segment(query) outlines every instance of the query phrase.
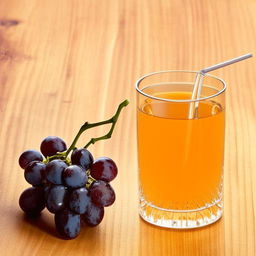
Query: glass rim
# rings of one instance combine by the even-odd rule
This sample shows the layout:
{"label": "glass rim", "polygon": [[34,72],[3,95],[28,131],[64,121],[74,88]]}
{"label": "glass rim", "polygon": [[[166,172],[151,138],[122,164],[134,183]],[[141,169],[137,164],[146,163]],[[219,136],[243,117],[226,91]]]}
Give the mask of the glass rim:
{"label": "glass rim", "polygon": [[[205,97],[204,97],[197,99],[187,99],[181,100],[169,99],[158,97],[145,93],[143,90],[145,87],[142,89],[139,88],[139,84],[146,78],[156,74],[167,73],[172,73],[176,72],[185,73],[199,73],[199,71],[183,70],[161,70],[163,71],[158,71],[149,73],[139,78],[135,83],[135,87],[137,92],[145,96],[146,97],[157,100],[169,102],[189,102],[197,102],[205,100],[216,97],[224,92],[226,92],[225,91],[227,87],[226,82],[222,79],[216,76],[209,74],[204,74],[204,76],[206,76],[214,78],[218,80],[223,84],[223,88],[216,93],[212,95]],[[156,86],[156,85],[157,84],[153,85]]]}

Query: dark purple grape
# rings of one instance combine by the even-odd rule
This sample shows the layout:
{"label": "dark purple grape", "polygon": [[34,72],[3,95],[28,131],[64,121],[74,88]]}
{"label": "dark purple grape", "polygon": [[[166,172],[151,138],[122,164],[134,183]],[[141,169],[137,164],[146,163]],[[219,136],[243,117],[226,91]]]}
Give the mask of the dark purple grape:
{"label": "dark purple grape", "polygon": [[50,190],[51,186],[54,186],[50,184],[46,184],[48,185],[44,186],[43,191],[44,189],[44,194],[45,202],[47,200],[48,194]]}
{"label": "dark purple grape", "polygon": [[95,205],[91,202],[88,206],[85,214],[81,215],[81,220],[85,222],[87,225],[92,226],[97,226],[102,220],[104,216],[104,207]]}
{"label": "dark purple grape", "polygon": [[82,149],[75,149],[72,153],[71,158],[72,164],[78,165],[82,167],[85,170],[89,169],[93,162],[93,157],[91,153],[86,149],[84,148],[80,148]]}
{"label": "dark purple grape", "polygon": [[28,150],[26,151],[25,151],[20,155],[19,160],[19,164],[21,168],[25,169],[27,165],[33,161],[43,161],[43,157],[41,153],[35,150]]}
{"label": "dark purple grape", "polygon": [[24,176],[27,182],[34,186],[40,185],[43,183],[45,168],[47,167],[41,162],[34,161],[27,165],[27,166],[24,172]]}
{"label": "dark purple grape", "polygon": [[80,232],[80,226],[81,228],[80,219],[80,215],[76,214],[70,210],[66,209],[62,211],[55,214],[55,222],[56,228],[60,235],[64,237],[64,238],[71,239],[77,237]]}
{"label": "dark purple grape", "polygon": [[87,189],[83,187],[84,188],[80,188],[73,190],[70,196],[69,201],[69,206],[71,210],[78,214],[83,214],[86,212],[88,204],[90,203],[90,198],[88,194],[88,190]]}
{"label": "dark purple grape", "polygon": [[58,152],[62,152],[66,150],[67,148],[65,143],[61,138],[54,136],[47,136],[42,142],[40,148],[42,153],[45,157],[49,156],[53,156],[54,155]]}
{"label": "dark purple grape", "polygon": [[90,194],[92,202],[98,206],[102,206],[105,207],[109,206],[113,204],[115,200],[115,193],[112,187],[107,183],[103,181],[96,181],[98,182],[94,182],[92,186],[91,184],[89,195]]}
{"label": "dark purple grape", "polygon": [[68,193],[67,188],[61,185],[52,185],[46,193],[46,206],[48,210],[52,213],[56,213],[59,211],[63,210],[65,207],[66,206]]}
{"label": "dark purple grape", "polygon": [[114,161],[111,159],[107,157],[102,157],[95,160],[90,169],[90,173],[93,178],[97,180],[102,180],[108,182],[112,181],[117,175],[118,169],[117,171],[117,167]]}
{"label": "dark purple grape", "polygon": [[45,207],[44,193],[43,188],[39,187],[33,187],[26,189],[21,195],[19,199],[19,204],[21,208],[26,214],[31,215],[35,215],[40,213]]}
{"label": "dark purple grape", "polygon": [[63,175],[62,175],[64,183],[69,187],[72,188],[78,188],[84,186],[85,186],[86,183],[88,179],[86,172],[80,167],[76,165],[72,165],[68,167],[63,171]]}
{"label": "dark purple grape", "polygon": [[63,161],[57,159],[50,162],[46,165],[45,175],[47,180],[51,183],[53,184],[60,185],[62,184],[62,174],[65,169],[68,165]]}

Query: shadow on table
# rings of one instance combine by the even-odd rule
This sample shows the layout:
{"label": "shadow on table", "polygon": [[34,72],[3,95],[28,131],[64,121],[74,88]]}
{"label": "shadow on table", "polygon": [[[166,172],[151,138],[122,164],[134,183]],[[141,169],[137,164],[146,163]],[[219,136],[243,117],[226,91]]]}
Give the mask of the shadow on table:
{"label": "shadow on table", "polygon": [[195,256],[200,255],[224,255],[225,251],[224,238],[224,217],[215,223],[205,227],[194,229],[190,229],[180,230],[163,228],[152,225],[140,219],[140,255],[180,255],[184,256],[191,255]]}
{"label": "shadow on table", "polygon": [[47,233],[49,235],[56,237],[61,238],[58,234],[55,228],[54,223],[54,222],[49,220],[50,218],[46,214],[42,213],[40,215],[34,216],[28,216],[25,214],[21,213],[20,216],[20,223],[22,227],[24,224],[32,226],[38,230],[39,231]]}

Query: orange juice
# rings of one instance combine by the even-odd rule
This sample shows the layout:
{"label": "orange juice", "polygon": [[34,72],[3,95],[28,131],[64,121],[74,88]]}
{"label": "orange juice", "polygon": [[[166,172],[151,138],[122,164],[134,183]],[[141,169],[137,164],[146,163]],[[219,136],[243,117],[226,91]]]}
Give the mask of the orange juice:
{"label": "orange juice", "polygon": [[[168,102],[151,99],[146,99],[143,103],[139,105],[137,113],[138,117],[138,150],[139,172],[141,194],[146,201],[156,206],[161,208],[183,210],[200,208],[215,202],[221,197],[220,193],[221,189],[223,168],[224,134],[224,109],[218,104],[212,101],[200,101],[198,109],[198,117],[193,119],[188,120],[189,107],[189,103],[175,102]],[[187,92],[166,92],[153,95],[160,98],[175,99],[191,99],[191,93]]]}

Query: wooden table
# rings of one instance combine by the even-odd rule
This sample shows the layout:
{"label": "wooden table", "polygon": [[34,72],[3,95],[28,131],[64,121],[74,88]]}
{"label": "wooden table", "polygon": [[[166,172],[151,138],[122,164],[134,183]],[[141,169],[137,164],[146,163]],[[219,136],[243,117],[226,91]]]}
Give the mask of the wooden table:
{"label": "wooden table", "polygon": [[[128,0],[124,1],[112,0],[53,0],[1,0],[0,5],[0,86],[1,90],[0,103],[0,150],[1,154],[0,197],[1,216],[0,221],[0,254],[4,256],[9,255],[112,255],[116,256],[157,255],[201,255],[252,256],[256,254],[255,218],[256,192],[256,95],[255,58],[214,72],[228,82],[225,168],[225,213],[223,218],[215,224],[198,230],[180,231],[157,228],[146,223],[139,218],[137,210],[137,185],[135,96],[134,81],[143,74],[154,71],[168,69],[190,69],[195,70],[249,52],[256,52],[256,2],[252,0]],[[94,156],[108,156],[114,159],[119,167],[119,174],[113,185],[117,194],[117,199],[113,207],[107,208],[103,222],[96,228],[85,228],[77,239],[69,241],[59,239],[54,228],[53,216],[45,211],[39,220],[29,220],[25,218],[18,206],[19,195],[28,186],[23,177],[23,172],[16,163],[21,152],[29,148],[38,148],[42,139],[49,135],[58,135],[70,143],[82,123],[87,120],[92,121],[104,120],[113,114],[118,104],[126,98],[130,99],[130,105],[123,112],[111,140],[99,142],[90,148]],[[108,127],[101,127],[91,132],[81,140],[81,146],[92,136],[104,134]]]}

